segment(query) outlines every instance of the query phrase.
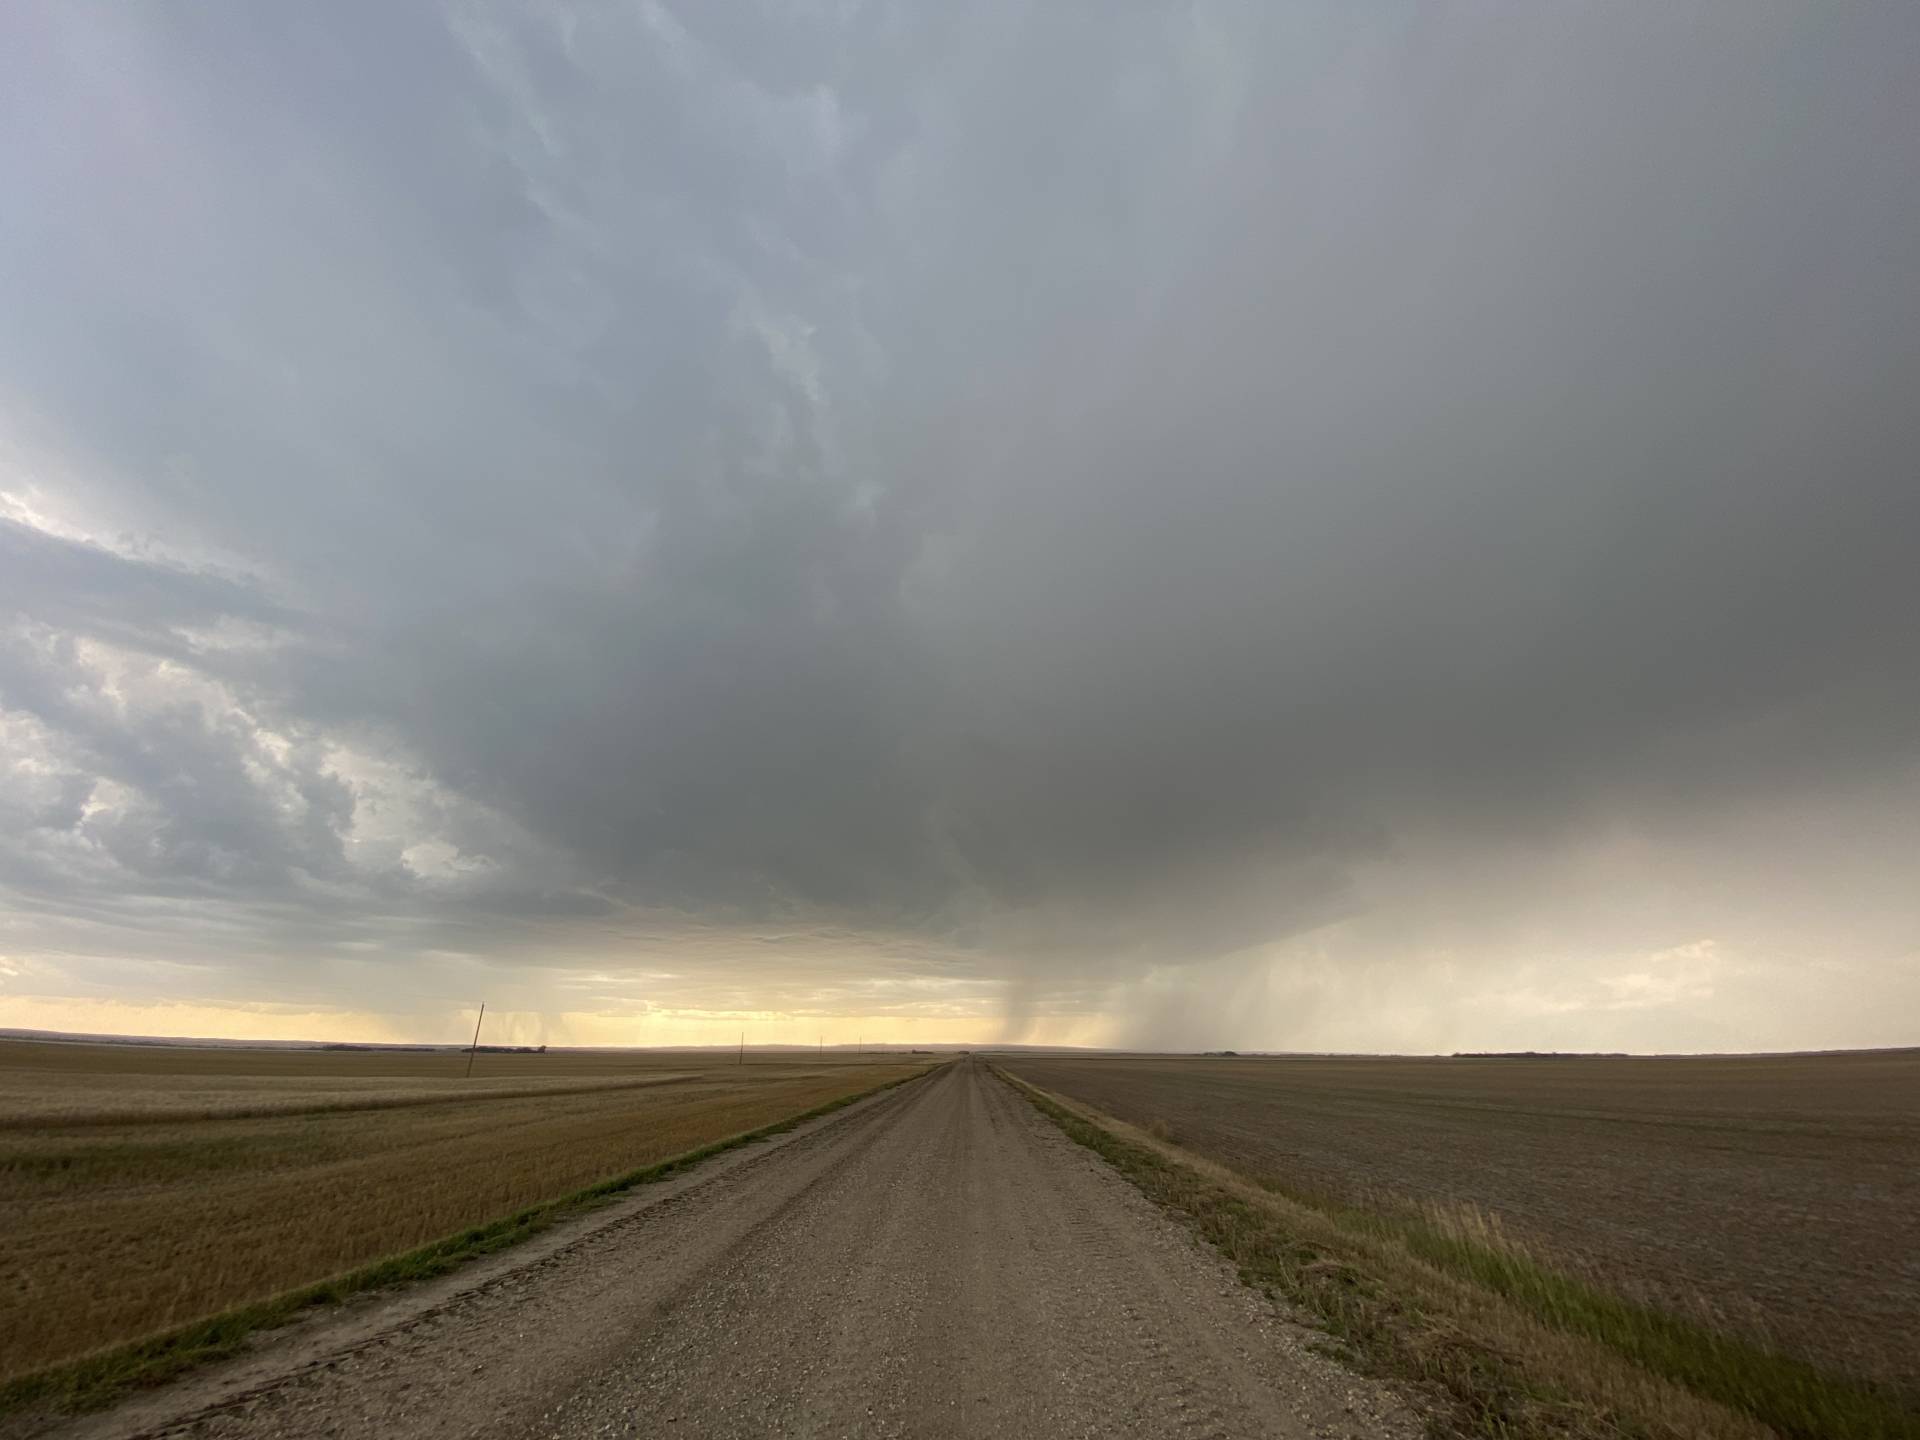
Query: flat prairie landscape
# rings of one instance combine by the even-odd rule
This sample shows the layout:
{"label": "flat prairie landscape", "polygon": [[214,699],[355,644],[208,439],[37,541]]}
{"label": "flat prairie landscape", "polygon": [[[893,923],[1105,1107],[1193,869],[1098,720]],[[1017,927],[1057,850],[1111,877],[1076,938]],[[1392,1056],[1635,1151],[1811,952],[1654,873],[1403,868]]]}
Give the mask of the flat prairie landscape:
{"label": "flat prairie landscape", "polygon": [[1775,1057],[1693,1058],[998,1058],[1004,1070],[1283,1191],[1339,1204],[1484,1213],[1538,1258],[1618,1292],[1767,1339],[1816,1363],[1920,1391],[1920,1050]]}
{"label": "flat prairie landscape", "polygon": [[920,1068],[903,1057],[763,1054],[597,1052],[479,1055],[470,1080],[464,1053],[238,1049],[0,1041],[0,1294],[0,1381],[267,1297],[507,1216],[617,1175],[883,1084]]}

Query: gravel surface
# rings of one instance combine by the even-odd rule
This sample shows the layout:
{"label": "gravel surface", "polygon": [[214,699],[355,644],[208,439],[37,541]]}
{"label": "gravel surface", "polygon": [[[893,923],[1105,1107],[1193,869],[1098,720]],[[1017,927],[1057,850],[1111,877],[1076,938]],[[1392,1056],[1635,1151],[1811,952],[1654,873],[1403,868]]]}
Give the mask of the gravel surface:
{"label": "gravel surface", "polygon": [[728,1436],[1418,1436],[1421,1423],[1388,1389],[1350,1374],[1312,1349],[1315,1336],[1238,1282],[1230,1268],[1089,1152],[1073,1144],[979,1062],[965,1059],[629,1206],[616,1215],[407,1308],[346,1317],[267,1346],[240,1371],[188,1382],[67,1430],[73,1436]]}

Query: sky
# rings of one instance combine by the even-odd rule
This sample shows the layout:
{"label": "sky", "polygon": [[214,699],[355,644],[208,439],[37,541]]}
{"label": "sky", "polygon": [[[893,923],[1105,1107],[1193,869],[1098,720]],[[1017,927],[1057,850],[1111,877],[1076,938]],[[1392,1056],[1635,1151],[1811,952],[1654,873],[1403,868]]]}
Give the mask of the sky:
{"label": "sky", "polygon": [[0,26],[0,1026],[242,1037],[459,1040],[482,999],[500,1041],[600,1044],[910,1040],[1371,1051],[1790,1049],[1920,1041],[1920,6],[1724,0],[1654,4],[1322,3],[501,3],[144,6],[24,0]]}

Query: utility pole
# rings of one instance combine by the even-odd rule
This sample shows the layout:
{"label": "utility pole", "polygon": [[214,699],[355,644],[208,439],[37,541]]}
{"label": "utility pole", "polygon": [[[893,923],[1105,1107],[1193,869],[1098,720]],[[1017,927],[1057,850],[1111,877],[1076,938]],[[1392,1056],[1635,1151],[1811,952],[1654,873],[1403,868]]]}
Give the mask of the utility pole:
{"label": "utility pole", "polygon": [[466,1073],[466,1078],[470,1078],[472,1073],[474,1061],[477,1055],[477,1048],[485,1010],[485,1004],[483,1000],[477,1019],[472,1045],[469,1052],[469,1063]]}
{"label": "utility pole", "polygon": [[738,1064],[743,1066],[744,1062],[744,1029],[741,1033]]}

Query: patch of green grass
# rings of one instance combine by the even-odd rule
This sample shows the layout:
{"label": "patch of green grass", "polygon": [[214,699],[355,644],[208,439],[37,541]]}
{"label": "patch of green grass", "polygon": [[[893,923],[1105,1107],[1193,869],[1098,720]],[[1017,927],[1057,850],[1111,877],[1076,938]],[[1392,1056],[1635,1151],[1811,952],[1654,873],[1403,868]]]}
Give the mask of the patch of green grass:
{"label": "patch of green grass", "polygon": [[287,1323],[313,1307],[339,1303],[355,1295],[442,1275],[478,1258],[520,1243],[560,1222],[603,1205],[627,1190],[673,1177],[716,1155],[790,1131],[795,1127],[930,1073],[922,1070],[825,1103],[773,1123],[705,1145],[400,1254],[300,1288],[68,1364],[27,1375],[0,1386],[0,1415],[34,1406],[64,1413],[100,1408],[134,1389],[156,1386],[192,1368],[234,1355],[254,1333]]}
{"label": "patch of green grass", "polygon": [[1364,1209],[1254,1181],[1320,1221],[1313,1236],[1292,1232],[1281,1216],[1154,1149],[1128,1141],[1016,1079],[1014,1085],[1071,1138],[1099,1154],[1154,1200],[1177,1209],[1255,1285],[1268,1286],[1312,1311],[1367,1369],[1433,1383],[1447,1396],[1452,1414],[1437,1427],[1453,1435],[1542,1436],[1677,1433],[1672,1417],[1635,1414],[1621,1405],[1617,1384],[1597,1383],[1589,1390],[1559,1355],[1534,1356],[1508,1332],[1496,1338],[1481,1328],[1485,1307],[1449,1306],[1444,1295],[1419,1284],[1413,1261],[1550,1329],[1595,1343],[1649,1374],[1794,1440],[1920,1440],[1920,1413],[1888,1389],[1826,1371],[1705,1324],[1615,1296],[1538,1261],[1496,1235],[1432,1216]]}
{"label": "patch of green grass", "polygon": [[1818,1440],[1886,1440],[1920,1436],[1920,1418],[1885,1389],[1831,1373],[1809,1363],[1679,1315],[1612,1295],[1517,1252],[1413,1217],[1350,1216],[1342,1223],[1385,1228],[1418,1256],[1510,1300],[1553,1327],[1592,1338],[1659,1375],[1762,1421],[1785,1435]]}

